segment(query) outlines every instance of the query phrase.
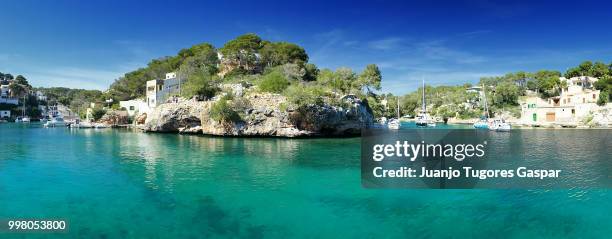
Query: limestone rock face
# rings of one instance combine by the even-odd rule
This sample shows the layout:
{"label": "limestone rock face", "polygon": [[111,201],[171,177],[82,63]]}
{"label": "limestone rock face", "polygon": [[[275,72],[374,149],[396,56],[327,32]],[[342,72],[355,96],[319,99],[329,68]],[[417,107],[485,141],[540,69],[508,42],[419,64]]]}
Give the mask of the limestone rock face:
{"label": "limestone rock face", "polygon": [[147,113],[143,113],[139,115],[134,119],[135,124],[138,125],[143,125],[145,122],[147,118]]}
{"label": "limestone rock face", "polygon": [[355,99],[346,99],[346,108],[325,105],[321,106],[309,106],[298,109],[286,109],[287,100],[284,96],[273,94],[252,94],[244,97],[250,103],[238,112],[241,116],[241,120],[234,122],[219,122],[209,117],[210,109],[216,101],[205,101],[199,102],[194,100],[160,105],[147,115],[144,130],[157,132],[201,133],[209,135],[230,136],[263,136],[286,137],[324,136],[342,136],[359,134],[360,130],[373,122],[373,117],[369,110],[367,105]]}
{"label": "limestone rock face", "polygon": [[144,123],[143,130],[153,132],[169,132],[192,133],[197,133],[201,132],[201,123],[200,116],[204,110],[209,107],[210,102],[199,102],[195,100],[191,100],[187,101],[183,101],[176,103],[168,103],[159,105],[147,115]]}
{"label": "limestone rock face", "polygon": [[128,117],[127,112],[123,111],[108,111],[106,114],[101,117],[98,121],[98,123],[109,125],[120,125],[127,124],[128,122]]}

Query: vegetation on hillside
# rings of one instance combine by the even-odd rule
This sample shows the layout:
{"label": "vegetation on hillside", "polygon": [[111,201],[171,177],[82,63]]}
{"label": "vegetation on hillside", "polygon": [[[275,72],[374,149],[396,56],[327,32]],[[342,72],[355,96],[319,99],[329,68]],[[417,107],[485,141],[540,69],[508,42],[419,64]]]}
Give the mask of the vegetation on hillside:
{"label": "vegetation on hillside", "polygon": [[47,96],[48,102],[42,102],[43,104],[54,105],[58,103],[67,106],[71,109],[76,112],[84,112],[84,110],[90,106],[90,103],[95,103],[98,105],[103,105],[105,100],[103,92],[96,90],[74,89],[67,88],[63,87],[52,87],[48,88],[40,87],[35,89],[41,92]]}
{"label": "vegetation on hillside", "polygon": [[[500,76],[486,77],[481,78],[477,86],[486,86],[487,100],[491,113],[509,112],[516,116],[520,115],[520,109],[518,103],[519,97],[526,95],[528,90],[536,93],[543,98],[558,96],[563,88],[567,87],[566,83],[560,81],[561,71],[541,70],[536,72],[527,72],[521,71]],[[441,86],[435,87],[427,86],[425,90],[427,97],[427,103],[428,111],[437,116],[444,117],[474,118],[482,115],[482,104],[477,93],[466,93],[467,89],[473,85],[466,84],[461,86]],[[594,85],[595,88],[602,91],[597,103],[601,105],[610,102],[612,89],[612,63],[608,64],[586,61],[579,65],[569,69],[562,75],[568,78],[579,76],[590,76],[600,78]],[[423,89],[419,88],[415,91],[400,97],[400,111],[401,115],[417,113],[420,109]],[[387,107],[370,103],[375,114],[381,116],[396,117],[397,97],[389,94],[378,97],[387,99]],[[371,99],[370,102],[378,102]]]}
{"label": "vegetation on hillside", "polygon": [[[340,105],[339,98],[346,94],[355,94],[364,99],[375,90],[380,90],[380,84],[382,77],[380,71],[376,65],[368,65],[360,75],[349,68],[340,68],[334,71],[327,69],[320,70],[313,64],[307,62],[309,58],[305,50],[296,44],[285,42],[272,42],[264,40],[254,34],[245,34],[227,42],[221,48],[217,49],[210,44],[204,43],[182,50],[176,55],[153,60],[148,66],[126,74],[114,82],[105,96],[117,102],[124,100],[145,97],[145,81],[163,78],[165,73],[175,71],[183,81],[181,96],[188,98],[196,97],[201,100],[209,99],[222,93],[220,85],[227,83],[242,83],[255,85],[258,91],[281,94],[287,96],[290,100],[291,107],[299,108],[309,104],[326,102],[332,104]],[[238,119],[233,114],[221,108],[230,105],[229,100],[225,99],[216,103],[216,108],[210,112],[221,121]],[[239,97],[235,97],[231,102],[245,102]]]}
{"label": "vegetation on hillside", "polygon": [[[25,76],[19,75],[15,77],[9,73],[4,73],[0,72],[0,83],[7,84],[10,91],[10,97],[18,98],[22,104],[25,99],[25,116],[36,117],[40,115],[40,111],[37,107],[39,103],[36,97],[28,93],[32,92],[32,88]],[[13,115],[17,115],[19,116],[23,114],[23,105],[0,104],[0,110],[10,110]]]}
{"label": "vegetation on hillside", "polygon": [[[183,81],[181,95],[187,98],[195,97],[201,100],[209,99],[224,92],[220,84],[231,83],[253,84],[261,92],[279,93],[288,97],[289,101],[283,108],[292,107],[298,109],[307,105],[320,105],[324,103],[343,107],[340,97],[349,94],[353,94],[368,103],[375,117],[385,116],[394,117],[396,113],[397,96],[389,94],[376,94],[381,88],[382,74],[376,65],[369,65],[361,72],[356,72],[351,69],[342,67],[334,70],[328,69],[320,69],[315,65],[308,62],[309,56],[302,47],[292,43],[267,41],[254,34],[245,34],[229,41],[218,49],[207,43],[202,43],[180,51],[174,56],[165,57],[151,61],[146,67],[127,73],[112,84],[109,91],[102,96],[117,101],[144,97],[146,80],[161,79],[168,72],[176,71]],[[527,91],[532,91],[544,98],[557,96],[566,85],[558,79],[563,74],[558,71],[543,70],[535,72],[523,72],[509,73],[502,76],[482,77],[477,86],[486,86],[487,100],[492,113],[510,112],[518,116],[519,111],[518,102],[520,96],[526,95]],[[428,100],[428,110],[438,116],[446,117],[473,118],[483,114],[479,94],[465,92],[472,85],[466,84],[457,86],[444,86],[420,88],[413,92],[399,97],[401,114],[415,114],[421,106],[421,94],[424,89]],[[612,64],[586,61],[564,73],[565,77],[584,75],[597,77],[601,79],[595,86],[603,92],[599,103],[610,102]],[[235,99],[220,104],[233,104],[234,100],[241,101],[240,96]],[[218,115],[234,115],[227,112],[223,113],[218,106]],[[218,117],[222,120],[236,117]],[[386,99],[387,105],[382,103]]]}

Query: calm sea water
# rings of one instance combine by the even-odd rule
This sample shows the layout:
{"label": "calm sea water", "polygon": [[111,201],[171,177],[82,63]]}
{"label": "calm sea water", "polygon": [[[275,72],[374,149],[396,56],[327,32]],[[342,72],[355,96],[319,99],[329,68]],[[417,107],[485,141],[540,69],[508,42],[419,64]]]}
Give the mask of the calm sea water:
{"label": "calm sea water", "polygon": [[[446,190],[362,189],[360,181],[360,139],[273,139],[225,138],[168,134],[149,134],[118,130],[68,129],[62,128],[44,129],[38,124],[0,124],[0,220],[23,218],[37,219],[52,218],[69,220],[70,228],[66,234],[0,234],[1,237],[157,238],[247,237],[252,238],[435,238],[442,237],[465,238],[609,238],[612,234],[612,190]],[[557,139],[560,145],[577,145],[568,139]],[[552,150],[543,145],[542,154]]]}

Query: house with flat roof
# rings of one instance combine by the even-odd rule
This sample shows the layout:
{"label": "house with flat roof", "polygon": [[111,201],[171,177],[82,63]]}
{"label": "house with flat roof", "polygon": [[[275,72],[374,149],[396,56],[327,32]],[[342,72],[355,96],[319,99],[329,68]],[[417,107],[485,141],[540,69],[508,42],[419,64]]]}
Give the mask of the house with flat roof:
{"label": "house with flat roof", "polygon": [[128,116],[132,117],[141,113],[147,113],[149,110],[149,108],[146,101],[141,99],[133,99],[135,100],[121,101],[120,102],[120,107],[125,109],[127,112]]}
{"label": "house with flat roof", "polygon": [[17,105],[19,104],[19,100],[16,98],[11,97],[10,88],[9,90],[9,85],[0,85],[0,104],[10,104]]}
{"label": "house with flat roof", "polygon": [[161,80],[151,80],[146,82],[146,103],[149,108],[154,108],[160,104],[165,103],[169,101],[171,96],[177,96],[180,92],[180,79],[175,72],[167,73],[165,79]]}
{"label": "house with flat roof", "polygon": [[559,96],[543,99],[538,96],[529,96],[520,100],[521,108],[521,117],[520,122],[529,125],[556,124],[565,125],[574,125],[583,120],[584,118],[600,109],[609,106],[598,106],[596,103],[599,97],[600,91],[595,89],[593,85],[598,79],[593,77],[583,76],[568,79],[563,77],[559,78],[562,82],[566,82],[567,87],[563,88]]}

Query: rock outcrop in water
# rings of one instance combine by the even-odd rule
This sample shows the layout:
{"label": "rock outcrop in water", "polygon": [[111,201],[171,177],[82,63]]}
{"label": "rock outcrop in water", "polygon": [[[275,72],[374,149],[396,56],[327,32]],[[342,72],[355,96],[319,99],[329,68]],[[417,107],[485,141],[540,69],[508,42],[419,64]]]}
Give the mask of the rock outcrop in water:
{"label": "rock outcrop in water", "polygon": [[249,103],[244,112],[240,112],[240,120],[233,122],[219,122],[210,117],[210,109],[216,101],[199,101],[193,100],[162,104],[147,114],[145,123],[141,126],[144,131],[153,132],[202,133],[208,135],[231,136],[265,136],[288,137],[323,136],[346,136],[359,134],[361,129],[373,122],[373,117],[367,105],[356,98],[347,97],[344,101],[346,106],[342,107],[326,105],[311,105],[296,109],[284,107],[287,101],[286,97],[275,94],[252,94],[244,97]]}

